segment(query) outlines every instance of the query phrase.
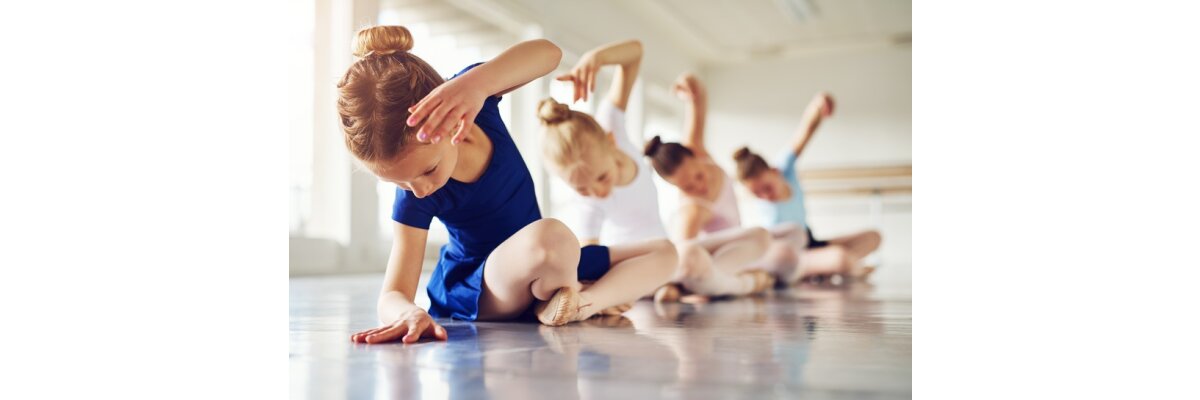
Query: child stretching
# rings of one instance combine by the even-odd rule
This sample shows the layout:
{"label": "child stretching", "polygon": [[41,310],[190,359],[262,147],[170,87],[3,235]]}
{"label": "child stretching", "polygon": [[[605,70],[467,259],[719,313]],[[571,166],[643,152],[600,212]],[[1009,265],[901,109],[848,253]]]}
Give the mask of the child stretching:
{"label": "child stretching", "polygon": [[[545,128],[544,154],[554,172],[578,193],[569,225],[584,244],[618,245],[665,238],[667,234],[659,217],[657,193],[645,161],[629,138],[625,128],[625,110],[638,74],[643,52],[640,41],[630,40],[602,46],[584,54],[571,72],[556,79],[574,83],[574,100],[587,99],[593,90],[599,68],[608,65],[618,66],[605,99],[600,102],[595,118],[550,99],[542,100],[538,112]],[[736,267],[753,262],[767,247],[766,231],[743,230],[737,233],[679,245],[680,262],[675,271],[675,281],[691,292],[700,295],[741,295],[765,289],[768,280],[764,271],[755,270],[736,273]],[[656,293],[656,300],[669,301],[679,297],[678,287],[665,286]]]}
{"label": "child stretching", "polygon": [[[595,246],[582,249],[568,228],[554,219],[542,219],[535,200],[532,178],[498,112],[500,96],[553,70],[561,58],[561,50],[545,39],[518,43],[487,63],[471,65],[445,83],[427,63],[409,52],[413,42],[408,30],[399,26],[375,26],[358,32],[354,54],[362,58],[353,64],[339,83],[338,109],[349,151],[380,179],[398,185],[393,211],[395,237],[378,303],[378,313],[382,326],[352,335],[353,342],[376,343],[398,340],[411,344],[423,336],[446,340],[446,332],[432,317],[471,320],[511,320],[533,315],[544,324],[557,325],[585,319],[608,307],[635,300],[666,282],[677,257],[667,240],[612,247]],[[431,302],[428,313],[413,304],[422,265],[429,224],[435,216],[444,223],[451,235],[426,288]],[[592,287],[582,291],[578,279],[598,280]]]}
{"label": "child stretching", "polygon": [[822,241],[816,240],[807,226],[803,191],[796,172],[797,160],[821,122],[833,113],[833,99],[825,93],[818,93],[810,103],[794,139],[793,146],[781,155],[773,168],[763,158],[744,147],[734,153],[739,181],[760,200],[765,220],[770,224],[793,223],[806,227],[807,247],[803,257],[805,279],[820,281],[835,275],[847,274],[851,277],[863,279],[875,269],[861,265],[861,260],[880,246],[881,235],[875,231],[866,231]]}
{"label": "child stretching", "polygon": [[[670,184],[680,189],[683,196],[677,226],[677,235],[686,240],[694,239],[704,233],[706,238],[724,236],[729,230],[739,228],[741,223],[732,181],[713,161],[704,147],[704,124],[706,108],[706,92],[698,80],[690,74],[682,74],[674,86],[676,94],[687,102],[686,137],[684,143],[663,143],[657,135],[645,146],[644,153],[649,158],[658,174]],[[770,243],[760,259],[750,266],[767,270],[775,280],[782,284],[789,284],[800,278],[799,251],[803,234],[793,226],[772,228]],[[764,236],[769,235],[765,229],[756,228]]]}

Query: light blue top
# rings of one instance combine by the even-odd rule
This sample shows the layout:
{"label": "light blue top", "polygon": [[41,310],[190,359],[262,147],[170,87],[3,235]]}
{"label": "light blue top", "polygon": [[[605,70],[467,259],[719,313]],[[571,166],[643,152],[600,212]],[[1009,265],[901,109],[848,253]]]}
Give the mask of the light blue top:
{"label": "light blue top", "polygon": [[760,199],[757,201],[764,221],[769,227],[786,222],[792,222],[802,226],[807,226],[803,191],[800,185],[798,176],[796,172],[796,165],[797,156],[794,152],[789,150],[775,160],[779,161],[775,165],[782,173],[783,178],[790,188],[791,194],[789,199],[779,202],[772,202]]}

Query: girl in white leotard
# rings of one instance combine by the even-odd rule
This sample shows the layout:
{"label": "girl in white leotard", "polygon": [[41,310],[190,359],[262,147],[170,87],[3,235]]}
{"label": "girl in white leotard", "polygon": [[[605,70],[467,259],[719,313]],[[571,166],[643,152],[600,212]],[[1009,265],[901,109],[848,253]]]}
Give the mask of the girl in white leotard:
{"label": "girl in white leotard", "polygon": [[[674,86],[674,92],[687,103],[686,134],[684,143],[664,143],[657,135],[645,146],[644,153],[650,160],[658,174],[667,182],[680,189],[682,197],[681,205],[674,229],[674,236],[686,240],[717,233],[740,226],[737,202],[733,192],[733,179],[715,164],[703,144],[707,93],[695,76],[685,73],[678,78]],[[783,284],[790,284],[799,279],[801,272],[799,259],[806,240],[803,230],[793,224],[771,227],[769,246],[760,259],[751,266],[769,271],[775,279]]]}

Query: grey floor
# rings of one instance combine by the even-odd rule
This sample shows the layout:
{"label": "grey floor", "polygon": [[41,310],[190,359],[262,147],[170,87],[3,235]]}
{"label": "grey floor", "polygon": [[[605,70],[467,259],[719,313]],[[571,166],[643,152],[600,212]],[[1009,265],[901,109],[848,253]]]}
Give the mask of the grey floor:
{"label": "grey floor", "polygon": [[374,306],[382,275],[291,278],[290,286],[290,381],[292,398],[380,398],[617,399],[667,398],[690,399],[777,398],[911,398],[911,292],[907,286],[894,289],[861,284],[835,288],[803,287],[775,291],[766,296],[722,301],[697,306],[677,304],[663,306],[640,300],[626,315],[553,328],[530,323],[474,323],[444,320],[450,341],[411,344],[355,345],[349,341],[350,333],[377,325]]}

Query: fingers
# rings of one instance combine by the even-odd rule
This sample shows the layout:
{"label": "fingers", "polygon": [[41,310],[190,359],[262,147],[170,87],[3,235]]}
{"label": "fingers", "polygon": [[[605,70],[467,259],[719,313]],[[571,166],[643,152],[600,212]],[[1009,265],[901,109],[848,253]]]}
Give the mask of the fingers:
{"label": "fingers", "polygon": [[470,126],[478,115],[478,112],[468,112],[462,119],[456,133],[452,138],[451,145],[456,145],[463,142],[471,132]]}
{"label": "fingers", "polygon": [[439,340],[448,340],[448,334],[444,327],[440,326],[435,322],[432,324],[434,337]]}
{"label": "fingers", "polygon": [[441,128],[450,112],[454,111],[452,107],[446,103],[430,112],[428,117],[422,126],[418,134],[418,138],[420,141],[422,137],[435,143],[440,140],[442,130]]}
{"label": "fingers", "polygon": [[421,321],[410,322],[406,325],[408,329],[407,333],[403,336],[402,341],[404,343],[413,343],[417,341],[425,330],[429,322],[426,320],[419,320]]}
{"label": "fingers", "polygon": [[[435,98],[431,95],[422,100],[417,104],[410,108],[410,116],[406,122],[408,126],[418,126],[421,122],[430,112],[435,110],[435,107],[441,104],[442,100],[441,98]],[[418,133],[418,140],[426,140]]]}
{"label": "fingers", "polygon": [[589,69],[583,69],[580,74],[580,82],[577,84],[580,88],[581,95],[581,99],[586,102],[588,98],[588,82],[590,78],[591,72]]}
{"label": "fingers", "polygon": [[589,93],[593,93],[595,92],[596,80],[596,76],[598,72],[598,70],[594,70],[590,73],[589,77],[588,86],[588,91]]}
{"label": "fingers", "polygon": [[582,88],[583,89],[581,80],[579,76],[575,74],[573,81],[573,85],[574,91],[573,98],[572,102],[576,102],[583,98],[582,92]]}
{"label": "fingers", "polygon": [[368,335],[382,330],[388,328],[388,326],[384,326],[386,327],[381,327],[367,330],[365,331],[359,332],[351,336],[352,341],[361,343],[365,343],[365,337]]}
{"label": "fingers", "polygon": [[436,125],[436,129],[432,135],[439,140],[442,138],[448,137],[455,133],[457,125],[462,121],[462,107],[455,107],[447,112],[442,118],[440,124]]}
{"label": "fingers", "polygon": [[559,76],[555,78],[557,81],[573,81],[574,78],[572,74],[568,73],[569,74],[564,74]]}
{"label": "fingers", "polygon": [[465,121],[467,119],[464,117],[453,129],[453,133],[451,137],[451,145],[456,145],[462,142],[465,137],[464,134],[467,130]]}
{"label": "fingers", "polygon": [[392,341],[400,337],[407,332],[408,326],[405,324],[396,324],[380,331],[366,336],[366,343],[372,344]]}

